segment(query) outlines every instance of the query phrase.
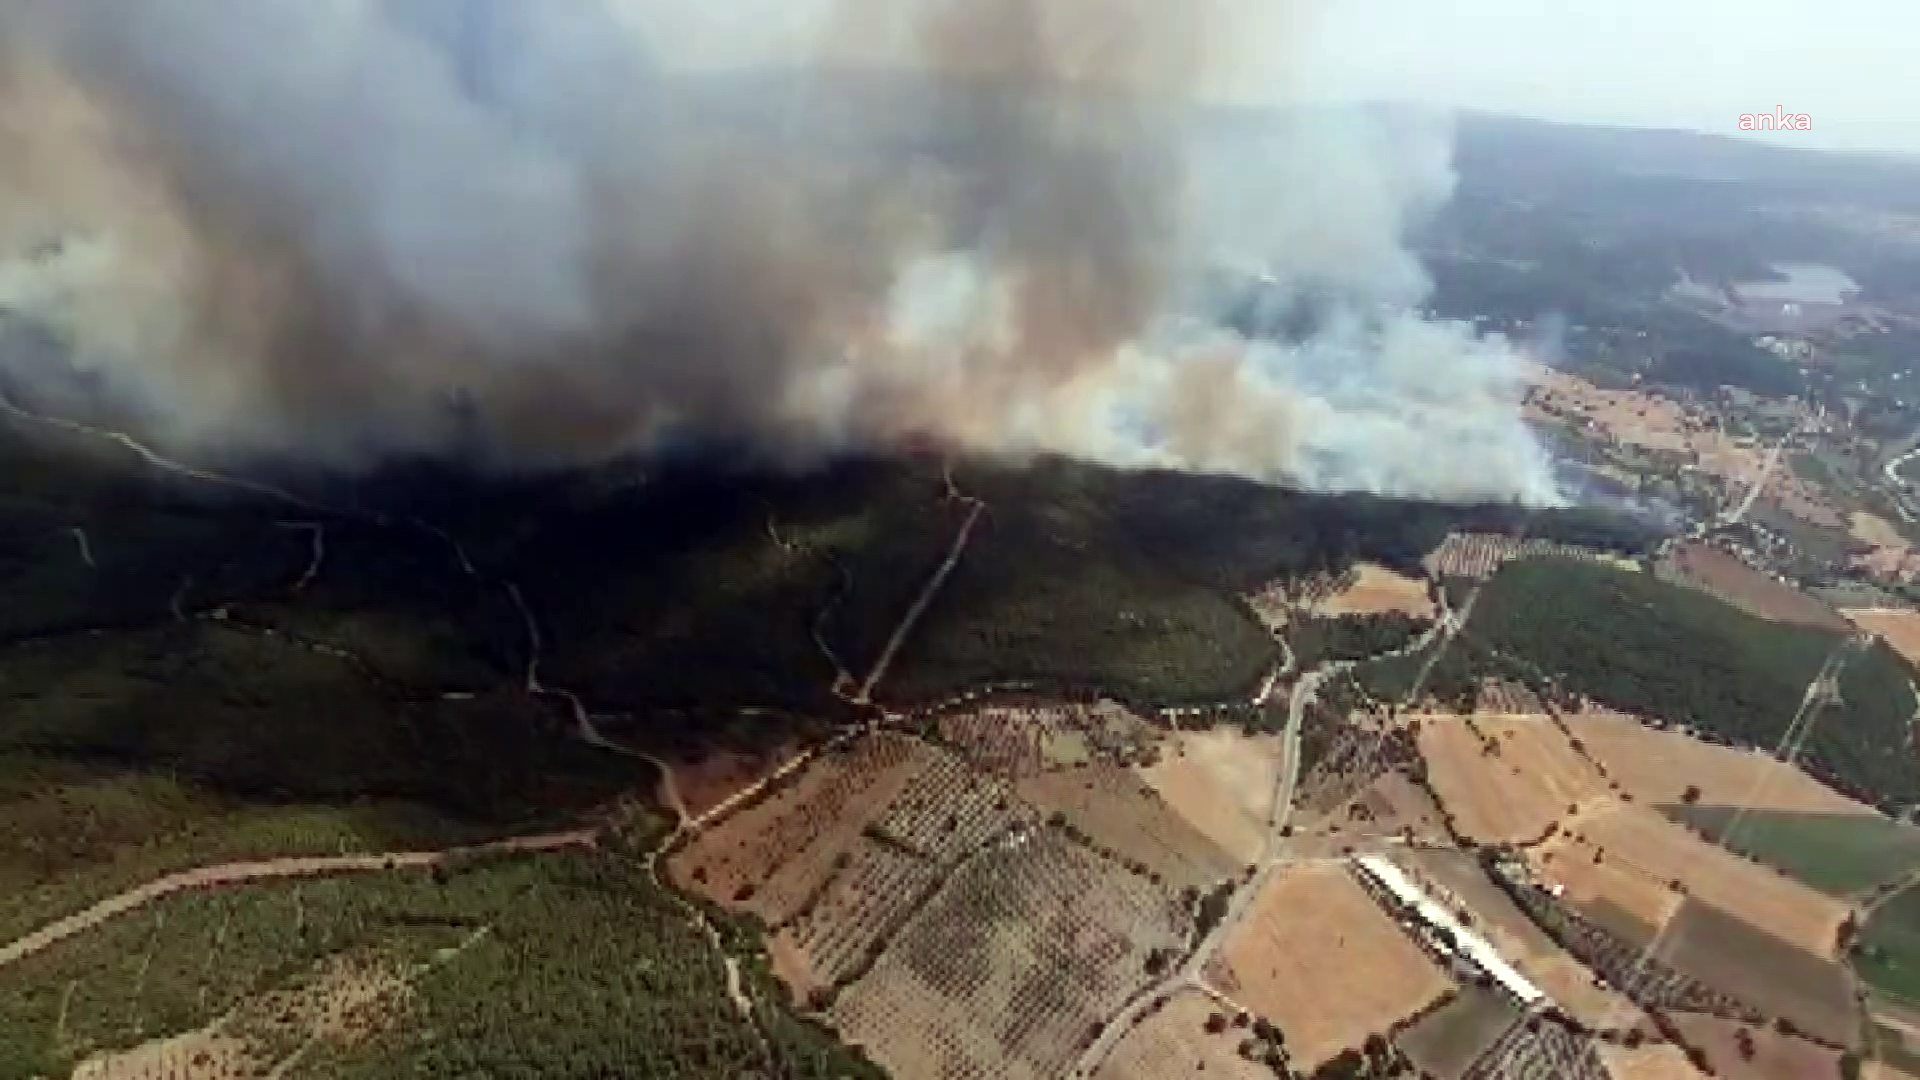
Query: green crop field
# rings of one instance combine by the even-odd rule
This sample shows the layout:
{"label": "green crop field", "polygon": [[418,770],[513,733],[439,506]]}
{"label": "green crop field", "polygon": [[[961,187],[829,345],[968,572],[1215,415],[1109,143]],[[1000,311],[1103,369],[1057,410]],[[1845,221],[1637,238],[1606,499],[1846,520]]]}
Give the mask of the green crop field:
{"label": "green crop field", "polygon": [[1754,810],[1741,811],[1735,807],[1671,805],[1660,808],[1673,819],[1701,831],[1709,839],[1750,858],[1780,870],[1810,886],[1840,896],[1857,896],[1920,866],[1920,829],[1874,815]]}

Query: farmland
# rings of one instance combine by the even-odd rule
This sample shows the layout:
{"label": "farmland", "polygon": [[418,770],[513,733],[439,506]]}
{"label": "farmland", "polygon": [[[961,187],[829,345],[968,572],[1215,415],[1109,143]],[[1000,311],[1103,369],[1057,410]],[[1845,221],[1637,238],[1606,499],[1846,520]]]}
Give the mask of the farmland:
{"label": "farmland", "polygon": [[1396,1038],[1396,1043],[1422,1072],[1442,1080],[1458,1080],[1520,1017],[1518,1010],[1506,999],[1493,991],[1474,986],[1462,987],[1454,999],[1417,1021]]}
{"label": "farmland", "polygon": [[1137,769],[1140,776],[1166,803],[1237,862],[1253,862],[1260,854],[1265,837],[1282,750],[1278,735],[1247,735],[1233,727],[1223,726],[1205,732],[1173,732],[1154,764]]}
{"label": "farmland", "polygon": [[1564,717],[1569,730],[1622,788],[1640,802],[1653,805],[1679,804],[1690,788],[1697,790],[1696,801],[1703,805],[1746,805],[1759,809],[1829,813],[1873,814],[1872,809],[1833,790],[1800,770],[1766,754],[1709,743],[1676,730],[1660,730],[1630,716],[1603,712],[1584,712]]}
{"label": "farmland", "polygon": [[1634,1048],[1602,1043],[1597,1048],[1602,1060],[1615,1080],[1703,1080],[1704,1075],[1691,1064],[1682,1050],[1670,1044],[1645,1042]]}
{"label": "farmland", "polygon": [[1148,980],[1148,955],[1179,948],[1190,926],[1173,896],[1092,853],[1053,828],[994,845],[966,864],[913,916],[864,976],[842,993],[831,1009],[832,1021],[897,1076],[937,1075],[995,1080],[1058,1076],[1081,1048],[1091,1027]]}
{"label": "farmland", "polygon": [[1396,612],[1431,621],[1437,613],[1425,583],[1373,563],[1361,562],[1352,567],[1341,589],[1317,601],[1313,607],[1313,614],[1325,617],[1337,617],[1347,615],[1375,615]]}
{"label": "farmland", "polygon": [[1688,1043],[1700,1049],[1714,1074],[1733,1080],[1803,1080],[1810,1077],[1839,1077],[1839,1052],[1779,1033],[1769,1025],[1745,1025],[1711,1016],[1680,1013],[1672,1018]]}
{"label": "farmland", "polygon": [[1421,721],[1419,740],[1436,794],[1454,816],[1462,834],[1484,843],[1533,841],[1539,839],[1550,825],[1570,813],[1574,807],[1606,792],[1606,783],[1593,766],[1573,750],[1566,735],[1544,717],[1522,718],[1485,716],[1453,719],[1435,716]]}
{"label": "farmland", "polygon": [[1696,804],[1661,807],[1664,813],[1728,849],[1775,868],[1812,887],[1836,896],[1858,896],[1920,866],[1920,829],[1875,815],[1772,810]]}
{"label": "farmland", "polygon": [[1831,955],[1847,909],[1843,903],[1699,839],[1647,807],[1625,806],[1589,817],[1555,843],[1557,859],[1616,865],[1660,887],[1678,881],[1688,896],[1712,905],[1820,956]]}
{"label": "farmland", "polygon": [[1920,611],[1900,609],[1861,609],[1846,609],[1843,614],[1856,625],[1862,629],[1879,635],[1897,652],[1911,663],[1920,665]]}
{"label": "farmland", "polygon": [[1841,965],[1793,945],[1774,933],[1747,923],[1701,901],[1688,899],[1673,917],[1654,957],[1760,1011],[1763,1016],[1785,1018],[1803,1032],[1840,1046],[1856,1046],[1860,1033],[1860,1022],[1850,979]]}
{"label": "farmland", "polygon": [[1907,1006],[1920,1006],[1920,898],[1912,889],[1897,895],[1876,910],[1861,929],[1853,963],[1861,978],[1876,990]]}
{"label": "farmland", "polygon": [[1088,842],[1176,892],[1187,887],[1205,892],[1244,867],[1176,812],[1142,780],[1129,770],[1103,762],[1085,768],[1022,778],[1016,785],[1019,795],[1047,816],[1059,815],[1064,824],[1086,837]]}
{"label": "farmland", "polygon": [[1829,605],[1746,564],[1733,554],[1700,541],[1677,545],[1669,557],[1657,567],[1661,578],[1697,587],[1750,614],[1768,620],[1801,625],[1843,633],[1851,629],[1847,621]]}
{"label": "farmland", "polygon": [[1247,1033],[1243,1027],[1227,1026],[1215,1033],[1207,1030],[1209,1017],[1219,1014],[1222,1008],[1202,992],[1189,990],[1178,993],[1120,1040],[1097,1072],[1094,1080],[1156,1080],[1199,1073],[1228,1080],[1271,1080],[1273,1073],[1265,1064],[1245,1059],[1236,1049]]}
{"label": "farmland", "polygon": [[1809,687],[1829,662],[1845,662],[1838,679],[1839,703],[1825,705],[1820,723],[1810,727],[1802,751],[1807,768],[1878,806],[1902,805],[1920,798],[1920,775],[1895,752],[1905,744],[1914,702],[1906,664],[1884,646],[1856,647],[1844,635],[1758,619],[1703,593],[1610,568],[1558,559],[1510,563],[1482,589],[1470,631],[1491,649],[1524,660],[1567,690],[1616,710],[1698,728],[1732,744],[1771,748],[1780,745]]}
{"label": "farmland", "polygon": [[1432,895],[1452,901],[1447,906],[1470,913],[1465,923],[1485,936],[1498,952],[1576,1019],[1597,1028],[1625,1026],[1638,1014],[1632,1004],[1616,993],[1594,985],[1595,976],[1539,929],[1487,876],[1476,859],[1466,853],[1428,849],[1409,853],[1402,864],[1409,866]]}
{"label": "farmland", "polygon": [[[1207,974],[1214,986],[1285,1031],[1295,1060],[1309,1069],[1347,1048],[1360,1046],[1369,1034],[1380,1034],[1436,999],[1453,984],[1392,919],[1388,918],[1342,865],[1296,866],[1272,878]],[[1314,919],[1299,918],[1299,912],[1315,912]]]}
{"label": "farmland", "polygon": [[883,735],[865,739],[804,769],[793,781],[727,817],[699,835],[669,861],[677,881],[721,904],[742,904],[771,924],[791,918],[806,896],[825,881],[838,854],[850,846],[862,829],[878,819],[914,778],[931,765],[936,751],[922,743],[901,736]]}

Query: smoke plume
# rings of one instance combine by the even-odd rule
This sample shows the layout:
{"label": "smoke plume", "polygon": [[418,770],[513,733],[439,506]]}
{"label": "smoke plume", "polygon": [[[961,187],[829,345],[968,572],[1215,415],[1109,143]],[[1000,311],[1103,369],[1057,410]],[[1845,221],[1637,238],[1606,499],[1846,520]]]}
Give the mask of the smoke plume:
{"label": "smoke plume", "polygon": [[[1450,498],[1555,498],[1549,468],[1519,418],[1520,365],[1505,343],[1416,315],[1427,282],[1401,236],[1452,187],[1445,127],[1379,113],[1229,114],[1194,102],[1220,43],[1236,38],[1228,0],[848,0],[818,27],[819,56],[777,76],[676,72],[659,61],[620,0],[18,0],[0,25],[0,391],[37,408],[104,417],[183,456],[233,461],[284,459],[349,470],[398,454],[457,454],[499,470],[561,466],[708,442],[745,447],[775,463],[931,444],[995,453],[1063,452],[1126,465],[1232,472],[1315,487]],[[826,58],[880,58],[857,75]]]}

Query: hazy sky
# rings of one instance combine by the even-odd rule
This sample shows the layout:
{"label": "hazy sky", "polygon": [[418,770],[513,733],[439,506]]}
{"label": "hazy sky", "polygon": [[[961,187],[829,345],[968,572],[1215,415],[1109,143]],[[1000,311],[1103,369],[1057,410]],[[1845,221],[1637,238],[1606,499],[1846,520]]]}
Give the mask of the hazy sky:
{"label": "hazy sky", "polygon": [[1309,37],[1303,81],[1313,92],[1403,98],[1555,118],[1697,129],[1738,135],[1738,114],[1782,109],[1811,115],[1813,131],[1790,137],[1813,145],[1920,152],[1920,4],[1913,0],[1326,0]]}
{"label": "hazy sky", "polygon": [[[1283,101],[1290,96],[1406,100],[1562,119],[1695,129],[1738,135],[1739,114],[1780,110],[1811,115],[1814,130],[1786,137],[1809,145],[1920,152],[1920,0],[1216,0],[1254,13],[1233,26],[1234,55],[1222,61],[1236,96]],[[619,0],[649,12],[669,59],[700,65],[743,63],[795,55],[824,10],[883,12],[893,0],[734,0],[693,6],[662,0]]]}

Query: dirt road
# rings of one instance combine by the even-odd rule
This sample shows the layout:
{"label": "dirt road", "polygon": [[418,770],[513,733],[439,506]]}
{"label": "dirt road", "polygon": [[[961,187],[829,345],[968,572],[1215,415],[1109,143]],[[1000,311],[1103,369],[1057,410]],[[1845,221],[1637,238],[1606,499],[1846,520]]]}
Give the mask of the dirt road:
{"label": "dirt road", "polygon": [[880,656],[852,699],[854,703],[864,705],[871,703],[871,695],[886,673],[900,647],[963,555],[972,533],[986,507],[984,501],[964,494],[957,488],[949,464],[946,476],[948,497],[968,504],[970,509],[945,559],[931,576],[887,641]]}
{"label": "dirt road", "polygon": [[193,889],[223,888],[269,880],[374,872],[441,865],[453,858],[488,853],[549,851],[595,844],[595,830],[581,830],[514,838],[488,844],[430,852],[398,852],[365,855],[291,857],[208,866],[170,874],[101,901],[80,912],[57,921],[0,948],[0,968],[15,963],[64,940],[175,893]]}

